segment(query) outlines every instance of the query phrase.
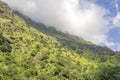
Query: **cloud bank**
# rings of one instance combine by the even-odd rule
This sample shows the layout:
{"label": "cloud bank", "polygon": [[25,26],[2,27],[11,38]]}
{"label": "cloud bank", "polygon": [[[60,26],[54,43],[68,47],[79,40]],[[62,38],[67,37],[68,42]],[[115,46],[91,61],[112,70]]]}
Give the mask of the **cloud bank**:
{"label": "cloud bank", "polygon": [[94,43],[99,44],[104,42],[108,45],[114,44],[112,43],[109,44],[108,40],[107,42],[107,34],[110,28],[109,25],[109,20],[106,16],[108,13],[108,11],[102,7],[99,6],[89,0],[2,0],[8,3],[12,8],[19,11],[28,16],[34,20],[38,22],[41,22],[48,26],[54,26],[56,29],[61,31],[67,33],[81,37]]}

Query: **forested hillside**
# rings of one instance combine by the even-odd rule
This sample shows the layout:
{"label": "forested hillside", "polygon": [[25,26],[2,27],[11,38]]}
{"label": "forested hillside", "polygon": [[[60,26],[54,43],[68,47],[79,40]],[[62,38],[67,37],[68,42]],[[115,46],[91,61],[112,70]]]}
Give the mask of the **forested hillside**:
{"label": "forested hillside", "polygon": [[84,50],[88,50],[94,53],[96,53],[100,55],[113,55],[115,52],[109,48],[108,48],[105,46],[100,46],[96,45],[91,42],[85,40],[79,37],[71,35],[70,34],[61,32],[57,30],[53,27],[48,27],[43,24],[39,22],[39,23],[34,21],[28,17],[17,11],[15,11],[15,13],[24,19],[29,26],[33,26],[35,28],[39,30],[45,34],[53,37],[57,39],[62,45],[71,50],[73,50],[77,52],[79,54],[83,52]]}
{"label": "forested hillside", "polygon": [[[14,13],[6,4],[0,1],[0,80],[120,80],[120,54],[116,53],[118,54],[110,56],[108,55],[100,56],[97,54],[85,48],[79,55],[76,50],[67,48],[54,38],[39,31],[30,26],[27,25],[24,20],[15,14]],[[92,43],[87,43],[90,44]]]}

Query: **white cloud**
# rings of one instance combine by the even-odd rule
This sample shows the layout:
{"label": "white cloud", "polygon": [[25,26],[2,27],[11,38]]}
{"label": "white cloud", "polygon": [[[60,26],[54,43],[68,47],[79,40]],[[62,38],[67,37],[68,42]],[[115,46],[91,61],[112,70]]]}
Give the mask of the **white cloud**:
{"label": "white cloud", "polygon": [[118,27],[120,27],[120,12],[118,12],[116,16],[115,16],[113,20],[113,24]]}
{"label": "white cloud", "polygon": [[112,49],[115,51],[120,51],[120,43],[116,43],[114,47],[113,45],[114,48]]}
{"label": "white cloud", "polygon": [[106,46],[111,47],[117,45],[113,42],[110,42],[106,41],[105,44]]}
{"label": "white cloud", "polygon": [[116,15],[113,19],[113,25],[117,27],[120,27],[120,14],[119,9],[118,0],[115,0],[115,5],[117,14]]}
{"label": "white cloud", "polygon": [[79,36],[85,39],[93,42],[97,44],[101,43],[102,42],[106,42],[107,40],[107,32],[108,32],[110,28],[108,27],[109,23],[109,19],[108,21],[104,16],[108,13],[107,10],[93,3],[88,0],[3,0],[6,2],[13,8],[16,10],[18,10],[24,14],[27,15],[33,19],[38,22],[41,22],[49,26],[53,26],[57,29],[64,32],[70,33],[70,34]]}
{"label": "white cloud", "polygon": [[120,51],[120,43],[119,45],[118,43],[117,48],[117,49],[115,50]]}
{"label": "white cloud", "polygon": [[115,5],[117,13],[119,10],[118,0],[115,0]]}

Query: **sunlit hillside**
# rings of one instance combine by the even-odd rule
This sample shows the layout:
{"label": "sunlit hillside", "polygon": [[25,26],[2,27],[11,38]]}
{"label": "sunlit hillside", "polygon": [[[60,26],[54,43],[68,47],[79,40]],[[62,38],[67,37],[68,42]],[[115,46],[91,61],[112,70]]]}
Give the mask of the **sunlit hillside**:
{"label": "sunlit hillside", "polygon": [[54,37],[45,34],[35,29],[31,26],[28,26],[24,20],[14,13],[12,9],[11,9],[4,3],[0,1],[0,80],[120,80],[120,55],[117,53],[111,56],[110,55],[106,55],[100,56],[97,54],[93,52],[86,49],[83,50],[81,54],[80,53],[78,54],[76,50],[70,49],[65,46],[59,41]]}

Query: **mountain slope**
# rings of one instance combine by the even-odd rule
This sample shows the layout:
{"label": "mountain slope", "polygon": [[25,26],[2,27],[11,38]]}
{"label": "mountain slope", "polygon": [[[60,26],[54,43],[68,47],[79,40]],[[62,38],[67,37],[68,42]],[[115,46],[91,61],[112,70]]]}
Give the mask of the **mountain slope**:
{"label": "mountain slope", "polygon": [[1,9],[0,16],[0,80],[120,80],[120,76],[119,78],[120,72],[120,65],[119,60],[120,62],[120,56],[119,54],[112,56],[104,56],[100,58],[97,54],[92,53],[87,50],[83,51],[84,54],[78,55],[75,51],[69,50],[67,49],[63,46],[55,39],[51,37],[46,35],[39,31],[29,26],[25,23],[25,21],[15,14],[14,13],[6,4],[0,1],[0,11]]}
{"label": "mountain slope", "polygon": [[[80,58],[80,56],[71,51],[69,51],[60,45],[57,41],[50,37],[26,25],[25,22],[12,12],[12,10],[5,4],[0,2],[0,7],[2,11],[4,12],[0,13],[0,34],[1,32],[0,39],[0,63],[0,76],[1,80],[57,80],[62,79],[60,80],[69,79],[77,79],[81,78],[78,76],[81,76],[85,74],[79,74],[79,68],[81,71],[80,63],[81,65],[84,61],[86,62],[84,66],[91,64],[93,64],[93,68],[94,66],[93,61],[89,61],[84,58]],[[83,78],[84,80],[84,77],[80,77]]]}
{"label": "mountain slope", "polygon": [[37,29],[44,33],[45,34],[53,37],[57,39],[62,45],[71,50],[75,50],[77,53],[81,54],[84,50],[88,50],[94,53],[96,53],[100,55],[113,55],[115,52],[109,48],[108,48],[104,46],[104,47],[96,45],[91,42],[85,40],[76,36],[73,36],[66,33],[61,33],[63,32],[58,31],[53,27],[47,27],[43,24],[42,23],[38,23],[32,20],[28,17],[24,15],[17,11],[15,13],[20,16],[26,21],[28,25],[32,26]]}

